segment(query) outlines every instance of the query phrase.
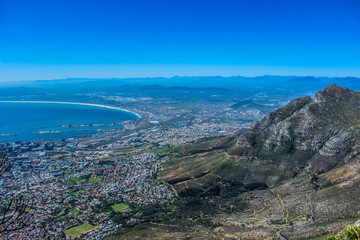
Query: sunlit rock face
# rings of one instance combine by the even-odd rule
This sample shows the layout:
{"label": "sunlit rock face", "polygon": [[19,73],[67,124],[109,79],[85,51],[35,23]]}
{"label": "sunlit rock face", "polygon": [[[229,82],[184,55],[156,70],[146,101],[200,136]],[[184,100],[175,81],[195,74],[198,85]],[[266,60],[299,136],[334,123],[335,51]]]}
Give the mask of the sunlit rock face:
{"label": "sunlit rock face", "polygon": [[267,185],[276,185],[292,178],[305,169],[316,174],[325,173],[335,168],[342,166],[355,157],[360,150],[360,93],[333,85],[331,85],[315,94],[314,98],[304,97],[292,100],[286,106],[268,114],[247,131],[222,139],[212,140],[197,147],[192,145],[191,149],[198,149],[199,155],[192,152],[189,156],[175,161],[169,162],[159,176],[171,182],[175,172],[177,179],[186,179],[186,183],[178,182],[179,186],[186,185],[188,190],[191,186],[201,189],[205,186],[211,186],[215,176],[217,181],[234,182],[250,188]]}
{"label": "sunlit rock face", "polygon": [[360,120],[360,96],[359,92],[353,91],[333,85],[331,85],[315,94],[314,99],[307,97],[292,100],[288,105],[269,114],[256,124],[248,131],[238,135],[236,147],[233,152],[242,155],[250,152],[260,157],[276,159],[280,155],[288,154],[295,155],[303,151],[309,152],[313,155],[317,154],[323,157],[342,157],[345,153],[354,143],[354,139],[359,134]]}

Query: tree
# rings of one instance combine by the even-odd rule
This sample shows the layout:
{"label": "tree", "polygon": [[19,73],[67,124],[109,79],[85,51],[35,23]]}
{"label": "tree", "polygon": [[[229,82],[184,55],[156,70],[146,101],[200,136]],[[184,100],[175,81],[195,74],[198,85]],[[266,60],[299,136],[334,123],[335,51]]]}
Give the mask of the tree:
{"label": "tree", "polygon": [[[0,204],[5,205],[0,208],[0,233],[18,230],[27,226],[29,221],[33,215],[32,202],[21,195],[17,195],[10,199],[11,200],[3,201],[6,199],[2,199],[2,196],[0,196]],[[7,155],[3,154],[0,161],[0,178],[3,178],[10,169],[12,165],[6,162],[6,156]]]}

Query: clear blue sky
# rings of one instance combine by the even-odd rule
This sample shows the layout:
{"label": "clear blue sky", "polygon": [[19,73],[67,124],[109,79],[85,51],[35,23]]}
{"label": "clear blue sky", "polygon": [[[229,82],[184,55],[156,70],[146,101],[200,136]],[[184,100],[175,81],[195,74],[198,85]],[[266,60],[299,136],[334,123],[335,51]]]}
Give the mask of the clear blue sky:
{"label": "clear blue sky", "polygon": [[191,75],[243,75],[248,76],[269,74],[290,75],[345,76],[360,76],[360,0],[354,0],[216,0],[166,0],[162,1],[150,0],[97,0],[0,0],[0,81],[15,80],[46,79],[73,77],[125,77]]}

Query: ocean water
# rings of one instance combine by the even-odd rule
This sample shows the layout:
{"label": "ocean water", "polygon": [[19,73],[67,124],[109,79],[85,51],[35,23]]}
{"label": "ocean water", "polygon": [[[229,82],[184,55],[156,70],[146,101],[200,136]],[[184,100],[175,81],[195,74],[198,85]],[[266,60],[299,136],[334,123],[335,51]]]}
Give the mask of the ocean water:
{"label": "ocean water", "polygon": [[[99,129],[107,129],[122,128],[122,125],[104,126],[69,127],[62,127],[62,125],[75,124],[75,125],[86,124],[103,124],[116,123],[136,119],[139,117],[132,113],[115,109],[93,106],[73,104],[53,103],[20,103],[0,102],[0,134],[16,134],[16,136],[0,136],[0,141],[28,141],[38,139],[44,139],[51,140],[56,139],[85,137],[95,133]],[[40,131],[63,131],[62,133],[54,134],[36,134]]]}

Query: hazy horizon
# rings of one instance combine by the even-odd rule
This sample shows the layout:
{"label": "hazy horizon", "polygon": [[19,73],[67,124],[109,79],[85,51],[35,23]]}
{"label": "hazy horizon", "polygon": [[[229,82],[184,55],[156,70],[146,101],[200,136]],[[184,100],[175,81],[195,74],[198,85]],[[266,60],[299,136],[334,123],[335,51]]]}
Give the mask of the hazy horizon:
{"label": "hazy horizon", "polygon": [[[166,78],[171,79],[177,77],[222,77],[226,78],[237,77],[247,77],[252,78],[268,76],[291,77],[305,77],[328,78],[345,78],[349,77],[360,78],[360,73],[351,75],[345,73],[341,74],[338,72],[333,74],[329,74],[331,71],[315,74],[309,72],[299,73],[290,71],[282,72],[257,72],[241,73],[232,72],[228,71],[227,73],[220,74],[208,72],[196,73],[187,72],[187,74],[182,74],[182,72],[171,74],[172,73],[163,74],[151,73],[146,75],[141,73],[137,74],[120,75],[104,74],[98,73],[88,71],[90,72],[86,74],[77,73],[79,74],[60,74],[53,77],[52,78],[53,74],[37,74],[40,76],[36,78],[26,77],[20,77],[13,79],[5,78],[1,76],[2,73],[0,72],[0,82],[6,83],[17,82],[45,81],[51,81],[71,79],[120,79],[143,78]],[[333,72],[337,70],[332,69]]]}

